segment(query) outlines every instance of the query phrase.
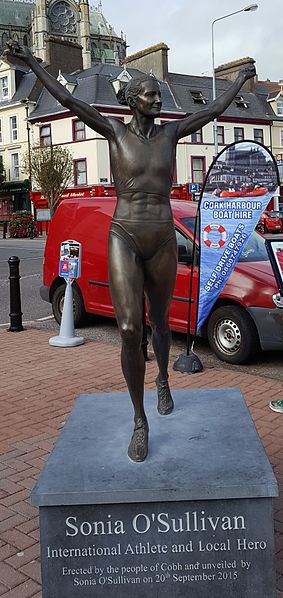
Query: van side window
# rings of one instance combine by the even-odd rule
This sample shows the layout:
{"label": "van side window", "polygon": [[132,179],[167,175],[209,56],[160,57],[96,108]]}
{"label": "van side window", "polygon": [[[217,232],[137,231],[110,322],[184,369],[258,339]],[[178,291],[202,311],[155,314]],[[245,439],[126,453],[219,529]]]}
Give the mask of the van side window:
{"label": "van side window", "polygon": [[177,229],[175,229],[176,235],[177,244],[178,252],[178,263],[188,263],[188,258],[191,263],[193,252],[193,244],[191,239],[186,236]]}

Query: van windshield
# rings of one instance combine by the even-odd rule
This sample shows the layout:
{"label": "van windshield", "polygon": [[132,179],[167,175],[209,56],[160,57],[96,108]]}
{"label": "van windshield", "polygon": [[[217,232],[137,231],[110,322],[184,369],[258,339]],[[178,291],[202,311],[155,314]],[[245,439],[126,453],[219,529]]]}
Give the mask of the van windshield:
{"label": "van windshield", "polygon": [[[264,238],[258,233],[254,231],[251,236],[247,244],[242,252],[238,262],[249,262],[270,261],[266,250]],[[180,219],[180,220],[193,235],[194,231],[195,218],[193,217],[188,217]]]}

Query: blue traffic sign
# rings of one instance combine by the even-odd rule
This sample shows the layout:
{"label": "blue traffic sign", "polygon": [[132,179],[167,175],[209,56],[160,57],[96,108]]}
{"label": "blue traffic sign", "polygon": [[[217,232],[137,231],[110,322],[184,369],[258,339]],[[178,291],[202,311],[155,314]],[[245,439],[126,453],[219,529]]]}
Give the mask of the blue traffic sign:
{"label": "blue traffic sign", "polygon": [[198,193],[199,191],[199,184],[195,183],[190,183],[189,186],[189,192],[192,193]]}

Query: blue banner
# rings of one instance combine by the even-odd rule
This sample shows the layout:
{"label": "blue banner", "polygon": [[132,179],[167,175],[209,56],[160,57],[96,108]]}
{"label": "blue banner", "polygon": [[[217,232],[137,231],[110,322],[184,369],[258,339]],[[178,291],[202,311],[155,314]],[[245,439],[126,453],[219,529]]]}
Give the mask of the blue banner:
{"label": "blue banner", "polygon": [[277,166],[274,158],[267,148],[255,142],[246,141],[233,144],[225,148],[217,157],[208,172],[200,201],[200,240],[199,291],[197,326],[197,332],[208,316],[221,291],[225,285],[262,214],[270,201],[279,184],[279,180]]}

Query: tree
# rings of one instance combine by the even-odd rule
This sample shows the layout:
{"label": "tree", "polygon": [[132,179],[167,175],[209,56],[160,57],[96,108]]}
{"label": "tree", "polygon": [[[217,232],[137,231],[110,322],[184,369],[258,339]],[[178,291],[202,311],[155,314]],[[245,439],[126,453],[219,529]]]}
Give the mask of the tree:
{"label": "tree", "polygon": [[40,189],[46,200],[50,209],[51,218],[52,218],[56,207],[62,194],[73,178],[73,161],[71,152],[66,147],[48,145],[44,146],[35,146],[31,149],[29,158],[28,153],[23,156],[23,168],[25,172],[30,172],[32,180],[36,187]]}

